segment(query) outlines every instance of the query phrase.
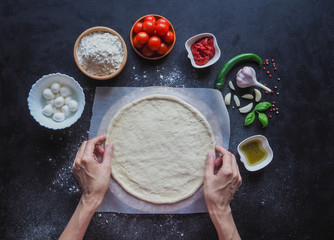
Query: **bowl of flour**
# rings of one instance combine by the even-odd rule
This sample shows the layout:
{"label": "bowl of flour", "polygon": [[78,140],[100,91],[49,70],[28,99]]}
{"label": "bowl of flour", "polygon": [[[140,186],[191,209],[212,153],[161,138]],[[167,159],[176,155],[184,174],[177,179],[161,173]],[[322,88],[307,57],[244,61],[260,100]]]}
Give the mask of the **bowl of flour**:
{"label": "bowl of flour", "polygon": [[110,79],[116,76],[121,72],[125,65],[127,60],[127,47],[122,37],[117,32],[110,28],[101,26],[93,27],[86,30],[79,36],[74,45],[74,59],[79,69],[87,76],[97,80],[105,80]]}

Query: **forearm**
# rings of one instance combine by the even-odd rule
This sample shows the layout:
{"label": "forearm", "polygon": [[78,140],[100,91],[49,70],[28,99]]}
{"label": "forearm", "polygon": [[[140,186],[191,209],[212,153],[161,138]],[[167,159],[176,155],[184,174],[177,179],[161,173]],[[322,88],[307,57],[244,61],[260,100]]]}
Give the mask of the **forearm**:
{"label": "forearm", "polygon": [[229,206],[224,209],[221,209],[217,210],[217,209],[209,211],[210,217],[212,220],[214,224],[218,234],[219,240],[237,240],[241,239],[237,229],[232,215],[231,209]]}
{"label": "forearm", "polygon": [[74,240],[79,239],[83,239],[83,235],[84,236],[89,224],[91,219],[98,207],[99,206],[94,203],[87,202],[81,198],[74,213],[73,214],[68,224],[59,239],[64,240],[69,239]]}

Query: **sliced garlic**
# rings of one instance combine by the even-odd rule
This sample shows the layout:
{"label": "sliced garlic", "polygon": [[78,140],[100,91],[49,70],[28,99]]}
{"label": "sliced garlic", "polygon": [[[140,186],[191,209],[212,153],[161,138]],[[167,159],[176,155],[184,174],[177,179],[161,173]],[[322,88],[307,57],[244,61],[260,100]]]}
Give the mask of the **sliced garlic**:
{"label": "sliced garlic", "polygon": [[240,102],[239,98],[235,95],[234,96],[233,95],[234,101],[237,107],[240,107]]}
{"label": "sliced garlic", "polygon": [[225,103],[227,106],[230,105],[231,101],[231,93],[227,93],[229,94],[226,94],[225,99]]}
{"label": "sliced garlic", "polygon": [[255,89],[254,88],[255,96],[255,101],[258,102],[261,100],[262,96],[261,92],[259,90]]}
{"label": "sliced garlic", "polygon": [[229,84],[229,87],[233,90],[235,90],[235,88],[232,81],[229,81],[228,86]]}
{"label": "sliced garlic", "polygon": [[240,113],[247,113],[251,111],[253,107],[253,103],[251,103],[241,108],[239,108]]}
{"label": "sliced garlic", "polygon": [[243,96],[242,94],[242,98],[251,100],[255,98],[254,97],[252,94],[244,94]]}

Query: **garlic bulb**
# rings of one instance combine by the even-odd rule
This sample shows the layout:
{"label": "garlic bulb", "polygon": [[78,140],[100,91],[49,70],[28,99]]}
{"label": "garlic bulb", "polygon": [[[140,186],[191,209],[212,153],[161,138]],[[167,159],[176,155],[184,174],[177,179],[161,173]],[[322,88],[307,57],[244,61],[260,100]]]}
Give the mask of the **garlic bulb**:
{"label": "garlic bulb", "polygon": [[241,88],[251,87],[252,86],[256,86],[261,88],[269,92],[271,92],[271,89],[258,82],[256,78],[256,74],[255,70],[251,67],[245,66],[247,67],[242,68],[237,74],[236,81],[237,86]]}

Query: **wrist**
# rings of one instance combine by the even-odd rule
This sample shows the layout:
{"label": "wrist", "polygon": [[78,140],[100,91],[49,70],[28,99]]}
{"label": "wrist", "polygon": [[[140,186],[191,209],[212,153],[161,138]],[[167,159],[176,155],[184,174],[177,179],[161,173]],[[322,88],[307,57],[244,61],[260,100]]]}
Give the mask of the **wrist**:
{"label": "wrist", "polygon": [[80,201],[80,203],[85,210],[89,212],[95,213],[96,211],[100,206],[102,202],[102,199],[94,197],[90,197],[83,195],[82,194]]}
{"label": "wrist", "polygon": [[228,218],[232,216],[232,212],[229,204],[224,206],[217,206],[211,209],[209,209],[209,214],[212,219],[214,222],[218,221],[222,221],[220,220]]}
{"label": "wrist", "polygon": [[240,239],[240,237],[234,222],[230,205],[225,205],[227,206],[222,206],[214,208],[209,210],[209,214],[216,228],[219,239],[224,239],[222,240],[231,239]]}

